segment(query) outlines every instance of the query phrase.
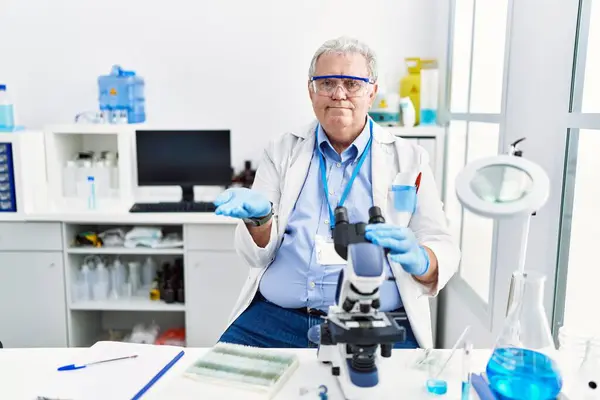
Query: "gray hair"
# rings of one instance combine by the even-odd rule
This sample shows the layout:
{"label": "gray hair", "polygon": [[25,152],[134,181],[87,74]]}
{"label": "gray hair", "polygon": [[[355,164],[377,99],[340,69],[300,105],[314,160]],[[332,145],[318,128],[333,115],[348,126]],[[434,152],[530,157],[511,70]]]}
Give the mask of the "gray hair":
{"label": "gray hair", "polygon": [[378,76],[376,54],[368,45],[356,39],[345,37],[341,37],[329,40],[321,45],[312,58],[309,70],[309,77],[314,76],[318,59],[321,55],[329,53],[340,53],[344,54],[353,53],[357,53],[363,55],[366,59],[370,77],[373,81],[377,81]]}

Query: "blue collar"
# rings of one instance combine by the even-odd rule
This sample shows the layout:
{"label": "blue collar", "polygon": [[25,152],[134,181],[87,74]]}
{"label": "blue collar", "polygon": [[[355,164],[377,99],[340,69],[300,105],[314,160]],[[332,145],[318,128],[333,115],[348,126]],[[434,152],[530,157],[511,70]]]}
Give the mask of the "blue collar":
{"label": "blue collar", "polygon": [[[369,118],[367,118],[365,124],[364,128],[360,134],[353,142],[344,152],[352,151],[351,158],[357,159],[362,154],[366,147],[370,137],[369,122]],[[319,123],[316,140],[319,146],[318,147],[323,155],[328,156],[325,152],[327,146],[334,154],[335,151],[323,129],[322,125]]]}

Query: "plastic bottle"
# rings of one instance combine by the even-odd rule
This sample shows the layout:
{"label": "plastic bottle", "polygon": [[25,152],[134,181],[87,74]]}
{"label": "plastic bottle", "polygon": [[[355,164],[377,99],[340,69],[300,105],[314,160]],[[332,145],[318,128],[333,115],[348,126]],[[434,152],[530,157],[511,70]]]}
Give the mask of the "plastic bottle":
{"label": "plastic bottle", "polygon": [[90,257],[86,257],[82,265],[81,270],[81,276],[84,287],[83,292],[86,300],[93,300],[94,298],[93,294],[94,289],[94,285],[96,281],[96,277],[95,270],[93,262]]}
{"label": "plastic bottle", "polygon": [[76,160],[68,160],[63,170],[63,195],[66,197],[76,197],[77,193],[78,167]]}
{"label": "plastic bottle", "polygon": [[88,301],[92,298],[91,294],[92,286],[92,280],[90,268],[87,262],[84,262],[81,267],[79,273],[78,281],[76,283],[76,295],[77,301]]}
{"label": "plastic bottle", "polygon": [[402,98],[409,97],[413,104],[415,111],[415,125],[418,125],[420,121],[420,104],[421,82],[421,58],[405,58],[408,73],[400,80],[400,97]]}
{"label": "plastic bottle", "polygon": [[127,282],[127,270],[125,266],[118,257],[113,261],[113,266],[115,275],[115,279],[117,283],[117,289],[116,291],[120,297],[123,293],[124,286]]}
{"label": "plastic bottle", "polygon": [[13,131],[14,127],[14,108],[11,100],[8,94],[6,85],[0,83],[0,131]]}
{"label": "plastic bottle", "polygon": [[421,67],[420,108],[420,118],[419,116],[420,125],[437,125],[438,96],[439,86],[439,74],[438,65],[436,60],[421,60]]}
{"label": "plastic bottle", "polygon": [[128,284],[130,285],[131,291],[131,295],[135,296],[139,290],[141,286],[140,267],[140,263],[137,261],[129,262],[129,280]]}
{"label": "plastic bottle", "polygon": [[156,275],[157,268],[157,264],[152,257],[148,256],[146,259],[142,268],[142,286],[151,286],[153,282]]}
{"label": "plastic bottle", "polygon": [[401,112],[402,124],[405,127],[411,127],[415,126],[416,120],[416,114],[415,109],[410,97],[400,98],[400,108]]}
{"label": "plastic bottle", "polygon": [[381,85],[376,98],[370,111],[369,114],[374,121],[383,126],[398,126],[400,119],[400,97],[398,93],[386,91],[385,87]]}
{"label": "plastic bottle", "polygon": [[109,272],[104,263],[99,257],[96,266],[96,278],[94,284],[94,295],[93,293],[94,300],[105,300],[108,296],[110,284],[110,279]]}

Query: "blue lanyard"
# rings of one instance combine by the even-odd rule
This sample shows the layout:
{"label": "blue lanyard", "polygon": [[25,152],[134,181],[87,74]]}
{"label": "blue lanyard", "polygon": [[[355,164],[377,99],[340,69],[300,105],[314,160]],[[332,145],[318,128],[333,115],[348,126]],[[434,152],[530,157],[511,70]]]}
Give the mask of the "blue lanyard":
{"label": "blue lanyard", "polygon": [[[370,136],[366,146],[355,167],[344,191],[340,199],[339,206],[343,206],[344,203],[349,194],[351,187],[363,164],[370,150],[373,134],[373,124],[372,120],[369,120],[369,124]],[[335,216],[329,200],[329,192],[326,174],[326,169],[325,158],[322,152],[318,151],[319,156],[321,177],[330,217],[330,226],[332,230],[335,226]],[[317,134],[319,126],[317,126],[315,133],[315,146],[318,146]]]}

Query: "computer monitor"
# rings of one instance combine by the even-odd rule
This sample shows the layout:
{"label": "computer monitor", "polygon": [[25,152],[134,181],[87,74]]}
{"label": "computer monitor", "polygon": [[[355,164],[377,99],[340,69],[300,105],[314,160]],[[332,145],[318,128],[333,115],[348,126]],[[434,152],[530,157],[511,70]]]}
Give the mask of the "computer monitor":
{"label": "computer monitor", "polygon": [[193,186],[230,186],[232,177],[230,142],[230,130],[137,130],[136,134],[137,168],[138,186],[170,186],[177,185],[182,187],[182,201],[194,201]]}

